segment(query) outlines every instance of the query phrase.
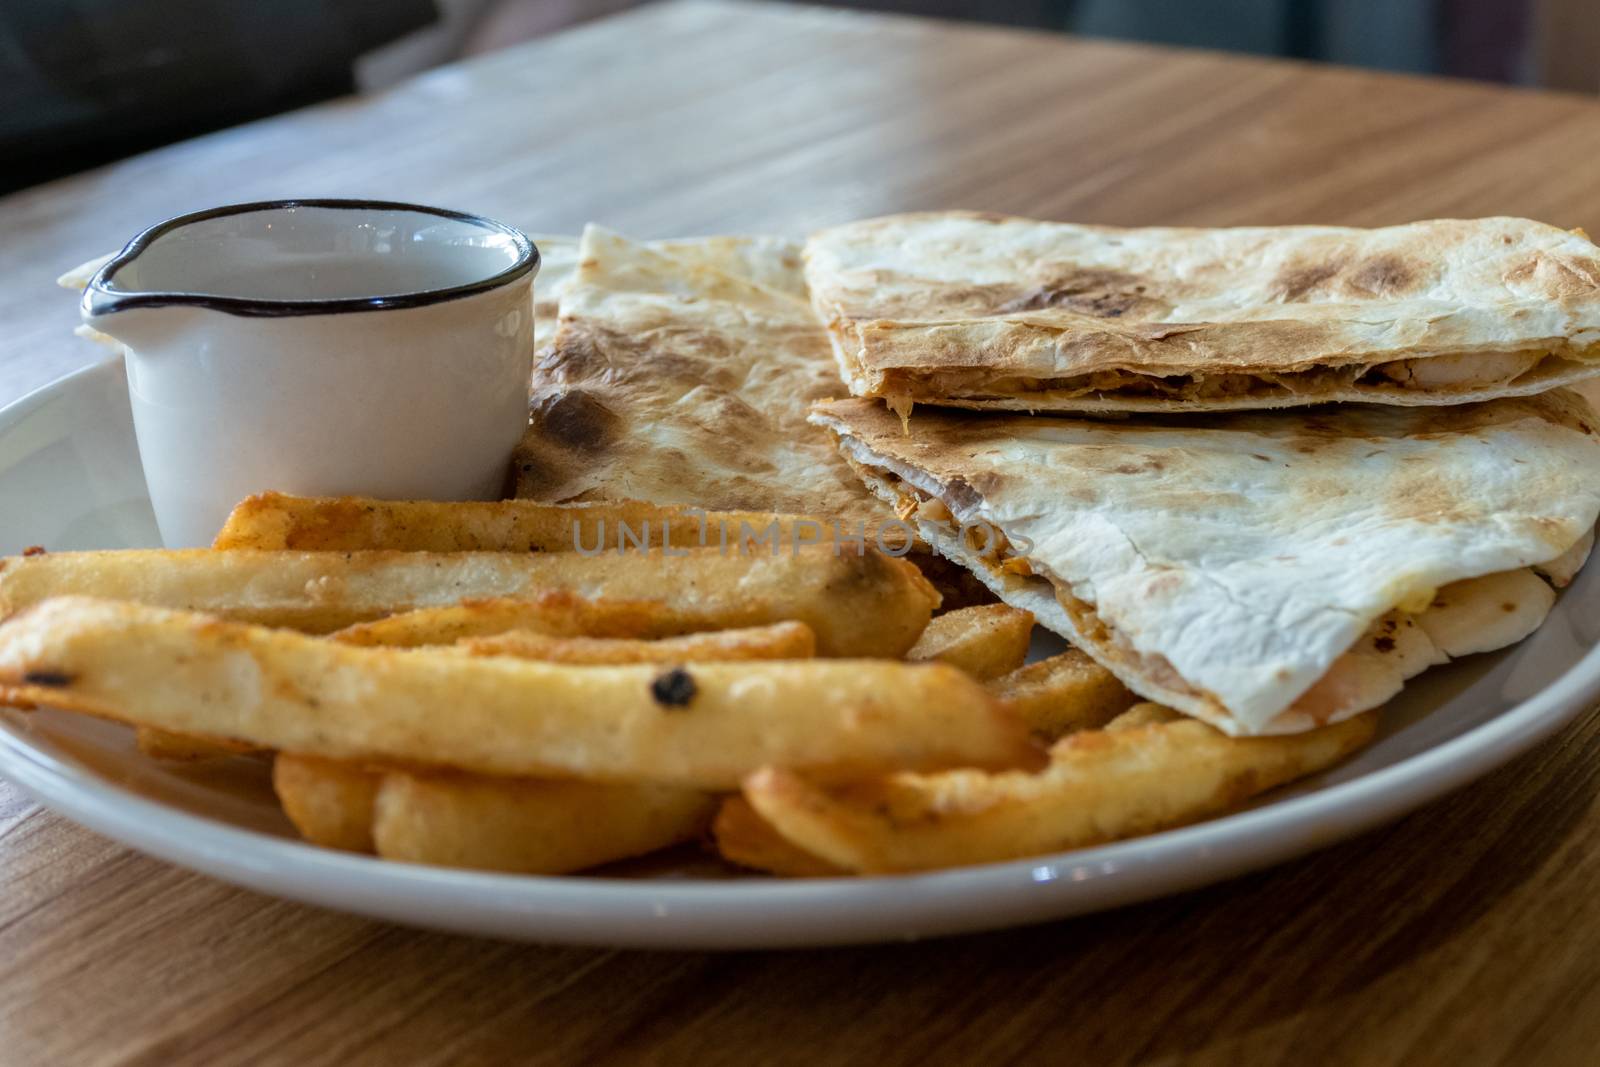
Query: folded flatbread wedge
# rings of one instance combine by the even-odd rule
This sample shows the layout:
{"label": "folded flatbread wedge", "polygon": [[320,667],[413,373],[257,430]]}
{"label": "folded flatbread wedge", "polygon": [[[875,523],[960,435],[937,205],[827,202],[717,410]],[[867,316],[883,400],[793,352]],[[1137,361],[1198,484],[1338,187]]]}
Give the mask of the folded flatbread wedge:
{"label": "folded flatbread wedge", "polygon": [[817,400],[842,394],[826,335],[807,304],[798,243],[775,237],[721,237],[645,244],[592,225],[583,234],[572,274],[547,288],[559,294],[560,324],[535,366],[531,426],[515,457],[519,496],[552,502],[631,499],[716,509],[788,512],[840,520],[848,532],[865,522],[870,530],[892,516],[857,480],[827,434],[807,424],[808,407]]}
{"label": "folded flatbread wedge", "polygon": [[806,274],[819,316],[827,323],[843,377],[854,395],[884,398],[903,413],[914,403],[1009,410],[1091,412],[1260,409],[1339,401],[1429,406],[1535,393],[1600,375],[1600,252],[1585,235],[1522,219],[1437,220],[1378,229],[1307,226],[1218,229],[1120,229],[955,212],[896,215],[853,223],[814,233],[805,246]]}
{"label": "folded flatbread wedge", "polygon": [[913,520],[934,549],[972,569],[995,593],[1083,648],[1135,691],[1239,735],[1295,732],[1353,715],[1389,700],[1408,677],[1448,657],[1502,647],[1531,634],[1587,555],[1600,503],[1600,439],[1588,404],[1566,390],[1438,410],[1354,406],[1330,412],[1208,415],[1118,421],[919,410],[905,434],[899,418],[876,401],[848,400],[819,404],[812,419],[833,431],[867,485]]}

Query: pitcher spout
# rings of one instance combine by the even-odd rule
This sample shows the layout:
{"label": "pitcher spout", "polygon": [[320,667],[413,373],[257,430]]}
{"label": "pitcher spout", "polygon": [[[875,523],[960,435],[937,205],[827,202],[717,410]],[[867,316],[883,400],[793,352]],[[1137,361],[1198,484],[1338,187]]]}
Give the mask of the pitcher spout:
{"label": "pitcher spout", "polygon": [[92,287],[86,290],[80,304],[81,320],[92,330],[108,336],[125,347],[136,351],[149,352],[160,348],[179,333],[193,314],[195,309],[176,304],[136,303],[119,304],[105,300],[101,290],[101,300],[96,301],[97,291]]}

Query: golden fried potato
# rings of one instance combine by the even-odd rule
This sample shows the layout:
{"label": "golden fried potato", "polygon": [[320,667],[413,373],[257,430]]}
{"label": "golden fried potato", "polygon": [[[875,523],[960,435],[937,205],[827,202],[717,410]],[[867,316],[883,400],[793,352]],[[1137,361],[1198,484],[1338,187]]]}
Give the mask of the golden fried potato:
{"label": "golden fried potato", "polygon": [[760,817],[743,797],[735,795],[724,799],[712,825],[712,832],[719,853],[723,859],[734,865],[771,874],[792,877],[820,877],[844,875],[850,873],[807,852],[785,839]]}
{"label": "golden fried potato", "polygon": [[636,856],[696,838],[705,832],[717,804],[709,793],[674,786],[393,773],[384,774],[377,796],[372,835],[378,854],[387,859],[435,865],[532,874],[562,874]]}
{"label": "golden fried potato", "polygon": [[651,639],[698,631],[695,621],[662,600],[591,599],[564,590],[521,598],[470,599],[454,604],[412,610],[344,628],[331,635],[331,639],[354,646],[405,648],[456,644],[462,641],[516,631],[537,633],[555,637],[576,636],[608,638]]}
{"label": "golden fried potato", "polygon": [[1140,728],[1146,726],[1183,721],[1184,715],[1163,705],[1144,701],[1135,705],[1119,714],[1103,727],[1104,731],[1111,732]]}
{"label": "golden fried potato", "polygon": [[1300,735],[1232,738],[1199,721],[1190,719],[1071,734],[1053,746],[1050,765],[1041,773],[958,770],[932,774],[901,774],[829,787],[792,770],[769,767],[746,779],[744,795],[758,814],[789,842],[840,867],[863,873],[905,872],[992,862],[1066,850],[1157,831],[1227,812],[1259,793],[1329,766],[1370,741],[1375,729],[1374,712]]}
{"label": "golden fried potato", "polygon": [[373,828],[374,808],[383,774],[353,764],[284,752],[275,757],[273,767],[273,785],[283,810],[304,838],[315,844],[342,850],[371,853],[374,849]]}
{"label": "golden fried potato", "polygon": [[988,682],[990,690],[1003,700],[1037,734],[1051,741],[1075,730],[1100,728],[1140,699],[1113,675],[1080,650],[1074,648],[1017,669]]}
{"label": "golden fried potato", "polygon": [[735,629],[648,640],[589,637],[558,637],[522,630],[512,631],[496,636],[465,639],[453,647],[472,655],[504,655],[533,660],[577,664],[684,663],[753,660],[809,659],[815,655],[815,636],[805,623],[786,622],[764,627]]}
{"label": "golden fried potato", "polygon": [[236,507],[213,543],[216,549],[287,549],[310,551],[538,552],[615,549],[621,536],[628,547],[694,547],[736,545],[745,526],[760,534],[775,522],[784,546],[794,544],[796,523],[813,522],[830,531],[832,526],[822,520],[763,512],[722,512],[636,501],[551,505],[525,500],[453,503],[418,501],[385,501],[361,497],[308,498],[268,492],[246,499]]}
{"label": "golden fried potato", "polygon": [[87,595],[207,613],[229,619],[323,633],[417,608],[446,607],[471,598],[531,598],[561,590],[592,600],[655,601],[677,615],[681,632],[802,620],[813,628],[821,654],[899,657],[917,640],[937,604],[937,595],[913,565],[877,552],[837,555],[827,545],[749,557],[708,549],[638,552],[589,557],[575,553],[425,553],[419,552],[129,551],[49,554],[0,560],[0,617],[54,596]]}
{"label": "golden fried potato", "polygon": [[1032,613],[1003,604],[988,604],[953,610],[933,618],[905,658],[914,661],[937,661],[961,668],[980,680],[992,679],[1021,667],[1027,654],[1034,622]]}
{"label": "golden fried potato", "polygon": [[966,674],[943,665],[860,660],[717,663],[682,666],[570,666],[430,650],[368,649],[186,613],[91,598],[57,598],[11,618],[0,629],[0,702],[22,707],[40,703],[142,725],[326,758],[445,766],[484,774],[671,783],[705,789],[732,789],[761,765],[791,766],[834,781],[895,769],[1026,766],[1036,753],[1021,723]]}

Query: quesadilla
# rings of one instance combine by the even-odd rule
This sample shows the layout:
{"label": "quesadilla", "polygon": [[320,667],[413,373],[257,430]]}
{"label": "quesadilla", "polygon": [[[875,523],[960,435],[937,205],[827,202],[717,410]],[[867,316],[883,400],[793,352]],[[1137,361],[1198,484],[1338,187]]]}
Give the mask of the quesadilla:
{"label": "quesadilla", "polygon": [[632,499],[716,509],[789,512],[839,520],[848,533],[864,522],[870,530],[892,517],[853,474],[828,435],[806,424],[811,402],[842,394],[826,335],[808,306],[797,243],[774,237],[725,237],[644,244],[592,225],[584,232],[573,275],[560,284],[560,326],[535,365],[531,426],[515,457],[519,496],[550,502]]}
{"label": "quesadilla", "polygon": [[1064,224],[977,213],[889,215],[814,233],[805,246],[806,274],[818,314],[827,324],[842,375],[854,395],[883,398],[904,415],[914,403],[990,409],[1084,412],[1243,410],[1348,401],[1414,406],[1528,395],[1600,375],[1600,251],[1584,235],[1521,219],[1438,220],[1378,229],[1308,226],[1220,229],[1128,229]]}
{"label": "quesadilla", "polygon": [[1587,555],[1600,505],[1600,440],[1592,410],[1568,391],[1441,409],[1354,406],[1335,412],[1213,415],[1116,421],[920,411],[904,433],[899,418],[876,401],[846,400],[818,405],[812,420],[832,431],[866,483],[905,516],[937,551],[967,566],[999,596],[1082,648],[1138,693],[1240,735],[1297,732],[1353,715],[1389,700],[1408,677],[1445,658],[1502,647],[1531,634]]}

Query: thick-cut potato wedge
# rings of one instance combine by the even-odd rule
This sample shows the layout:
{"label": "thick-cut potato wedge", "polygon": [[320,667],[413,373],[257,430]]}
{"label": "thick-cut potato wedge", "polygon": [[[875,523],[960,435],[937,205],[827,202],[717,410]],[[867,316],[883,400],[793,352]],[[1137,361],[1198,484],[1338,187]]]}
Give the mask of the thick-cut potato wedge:
{"label": "thick-cut potato wedge", "polygon": [[[759,538],[776,522],[780,553],[796,544],[834,536],[828,520],[764,512],[721,512],[638,501],[551,505],[524,500],[458,503],[377,500],[366,498],[308,498],[266,492],[239,503],[214,541],[216,549],[281,549],[339,551],[393,550],[439,552],[490,551],[524,552],[617,549],[620,535],[629,548],[727,546],[735,552],[746,526]],[[866,544],[874,544],[875,531],[867,531]],[[885,531],[885,547],[898,547],[890,538]],[[758,543],[753,550],[771,552],[771,548]],[[842,551],[855,551],[853,543],[842,545]],[[843,529],[841,537],[858,532]]]}
{"label": "thick-cut potato wedge", "polygon": [[780,835],[762,819],[742,796],[735,795],[725,798],[712,825],[712,832],[720,857],[734,865],[771,874],[790,877],[820,877],[844,875],[850,873],[801,849]]}
{"label": "thick-cut potato wedge", "polygon": [[1034,622],[1032,613],[1003,604],[988,604],[956,609],[933,618],[905,658],[914,661],[940,661],[960,668],[980,680],[992,679],[1021,667],[1027,654]]}
{"label": "thick-cut potato wedge", "polygon": [[904,872],[999,861],[1076,848],[1165,829],[1225,812],[1256,794],[1331,765],[1371,739],[1376,715],[1369,714],[1299,735],[1232,738],[1197,720],[1155,723],[1112,731],[1089,731],[1068,736],[1054,746],[1049,767],[1041,773],[956,771],[933,774],[902,774],[830,788],[796,772],[772,767],[750,776],[743,791],[753,808],[779,833],[802,849],[841,867],[863,873]]}
{"label": "thick-cut potato wedge", "polygon": [[898,657],[914,644],[937,605],[937,595],[913,565],[877,552],[837,555],[825,545],[772,556],[723,555],[716,549],[659,550],[588,557],[575,553],[424,553],[418,552],[126,551],[48,554],[0,560],[0,617],[53,596],[81,594],[212,614],[228,619],[324,633],[411,609],[452,605],[466,598],[523,598],[558,590],[597,600],[656,600],[678,616],[682,631],[760,625],[789,620],[804,621],[814,629],[820,654]]}
{"label": "thick-cut potato wedge", "polygon": [[1037,762],[1024,726],[977,683],[947,665],[853,660],[579,667],[430,650],[361,649],[297,634],[127,603],[58,597],[0,623],[0,704],[46,705],[169,730],[333,759],[441,766],[494,775],[658,782],[729,791],[761,765],[794,767],[834,781],[898,769],[1019,766]]}
{"label": "thick-cut potato wedge", "polygon": [[[639,639],[673,636],[702,629],[678,610],[659,600],[629,601],[587,598],[568,592],[541,593],[527,599],[472,599],[439,607],[415,609],[342,629],[329,636],[334,640],[355,646],[408,648],[459,643],[464,640],[518,631],[549,635]],[[720,629],[709,624],[704,629]]]}
{"label": "thick-cut potato wedge", "polygon": [[306,840],[326,847],[359,852],[372,852],[374,848],[373,831],[374,809],[383,774],[353,764],[284,752],[275,757],[273,767],[273,786],[285,813]]}
{"label": "thick-cut potato wedge", "polygon": [[1002,699],[1037,734],[1051,741],[1076,730],[1100,728],[1140,700],[1108,671],[1080,650],[1075,648],[1017,669],[988,683],[990,690]]}
{"label": "thick-cut potato wedge", "polygon": [[378,792],[372,834],[378,854],[387,859],[435,865],[534,874],[562,874],[636,856],[696,838],[705,832],[717,804],[709,793],[673,786],[387,773]]}
{"label": "thick-cut potato wedge", "polygon": [[786,622],[764,627],[727,630],[651,640],[585,637],[559,637],[519,630],[495,636],[466,639],[453,647],[472,655],[504,655],[533,660],[574,664],[682,663],[755,660],[809,659],[815,655],[815,636],[805,623]]}

